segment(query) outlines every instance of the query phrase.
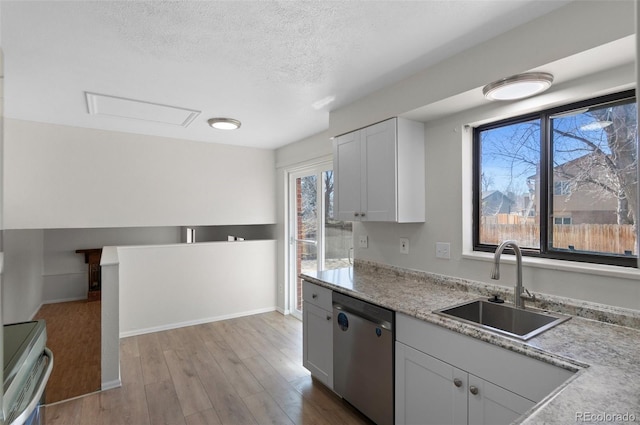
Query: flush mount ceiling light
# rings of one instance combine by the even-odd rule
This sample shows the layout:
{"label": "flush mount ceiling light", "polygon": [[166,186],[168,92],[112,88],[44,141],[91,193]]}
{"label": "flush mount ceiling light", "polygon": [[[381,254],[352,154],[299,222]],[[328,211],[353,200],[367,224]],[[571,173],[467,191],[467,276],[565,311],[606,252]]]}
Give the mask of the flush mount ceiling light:
{"label": "flush mount ceiling light", "polygon": [[612,121],[608,121],[604,120],[605,121],[595,121],[588,124],[586,124],[580,127],[580,130],[587,131],[592,131],[601,130],[614,123]]}
{"label": "flush mount ceiling light", "polygon": [[239,120],[228,118],[212,118],[207,121],[212,128],[224,130],[233,130],[237,129],[241,126],[241,122]]}
{"label": "flush mount ceiling light", "polygon": [[612,117],[612,108],[607,108],[607,113],[605,118],[600,120],[596,120],[581,126],[579,130],[586,131],[594,131],[601,130],[613,124]]}
{"label": "flush mount ceiling light", "polygon": [[540,72],[527,73],[519,74],[490,83],[483,88],[483,93],[486,98],[490,100],[513,100],[525,98],[542,92],[548,89],[551,85],[553,81],[553,75],[548,73]]}

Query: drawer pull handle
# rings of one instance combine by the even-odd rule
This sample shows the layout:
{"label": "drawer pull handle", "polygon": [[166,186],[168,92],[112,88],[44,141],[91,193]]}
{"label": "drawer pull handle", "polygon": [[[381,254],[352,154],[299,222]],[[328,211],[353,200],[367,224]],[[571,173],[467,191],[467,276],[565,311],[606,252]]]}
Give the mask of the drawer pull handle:
{"label": "drawer pull handle", "polygon": [[363,217],[365,217],[365,213],[363,211],[360,215]]}
{"label": "drawer pull handle", "polygon": [[312,298],[315,299],[319,296],[318,295],[314,293],[313,295],[312,293]]}
{"label": "drawer pull handle", "polygon": [[469,391],[472,393],[470,394],[477,395],[479,393],[479,389],[475,386],[470,386]]}
{"label": "drawer pull handle", "polygon": [[453,380],[455,386],[459,388],[460,387],[462,386],[462,380],[458,378],[455,378],[454,381]]}
{"label": "drawer pull handle", "polygon": [[357,212],[355,212],[354,215],[356,217],[358,217],[360,214]]}
{"label": "drawer pull handle", "polygon": [[331,315],[327,315],[326,318],[327,321],[329,321],[333,318],[332,317]]}

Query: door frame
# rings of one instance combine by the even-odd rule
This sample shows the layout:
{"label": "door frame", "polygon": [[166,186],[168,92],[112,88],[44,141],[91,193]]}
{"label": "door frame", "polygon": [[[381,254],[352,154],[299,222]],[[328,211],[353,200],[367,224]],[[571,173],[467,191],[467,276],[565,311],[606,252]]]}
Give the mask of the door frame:
{"label": "door frame", "polygon": [[295,271],[296,267],[296,257],[297,253],[295,240],[296,232],[296,197],[295,182],[297,178],[312,175],[316,175],[319,186],[317,193],[317,199],[316,204],[318,208],[317,241],[317,259],[318,269],[324,262],[324,231],[325,213],[323,192],[324,192],[322,173],[333,169],[333,161],[329,159],[316,162],[299,167],[288,169],[286,172],[287,196],[286,203],[286,218],[285,223],[286,235],[285,242],[287,247],[285,273],[286,288],[284,292],[285,298],[285,308],[290,314],[302,321],[302,312],[297,310],[295,301],[296,293],[294,286],[297,278]]}

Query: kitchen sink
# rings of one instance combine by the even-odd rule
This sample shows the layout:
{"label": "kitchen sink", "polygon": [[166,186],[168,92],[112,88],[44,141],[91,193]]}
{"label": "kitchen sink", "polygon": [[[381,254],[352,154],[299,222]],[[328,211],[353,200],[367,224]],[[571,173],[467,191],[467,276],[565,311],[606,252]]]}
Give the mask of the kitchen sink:
{"label": "kitchen sink", "polygon": [[434,311],[434,313],[451,318],[525,341],[565,321],[569,320],[570,316],[520,309],[510,304],[490,302],[486,298],[482,298],[457,305]]}

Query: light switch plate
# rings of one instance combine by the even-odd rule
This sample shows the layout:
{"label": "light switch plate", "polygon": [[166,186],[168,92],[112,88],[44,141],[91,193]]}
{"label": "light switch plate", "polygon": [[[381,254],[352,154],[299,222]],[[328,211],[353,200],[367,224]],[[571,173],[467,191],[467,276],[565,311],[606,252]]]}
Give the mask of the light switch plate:
{"label": "light switch plate", "polygon": [[359,238],[359,248],[368,248],[368,236],[366,235],[360,235]]}
{"label": "light switch plate", "polygon": [[400,253],[405,254],[409,254],[409,239],[407,238],[400,238]]}
{"label": "light switch plate", "polygon": [[437,242],[436,245],[436,258],[446,259],[450,259],[450,243],[444,242]]}

